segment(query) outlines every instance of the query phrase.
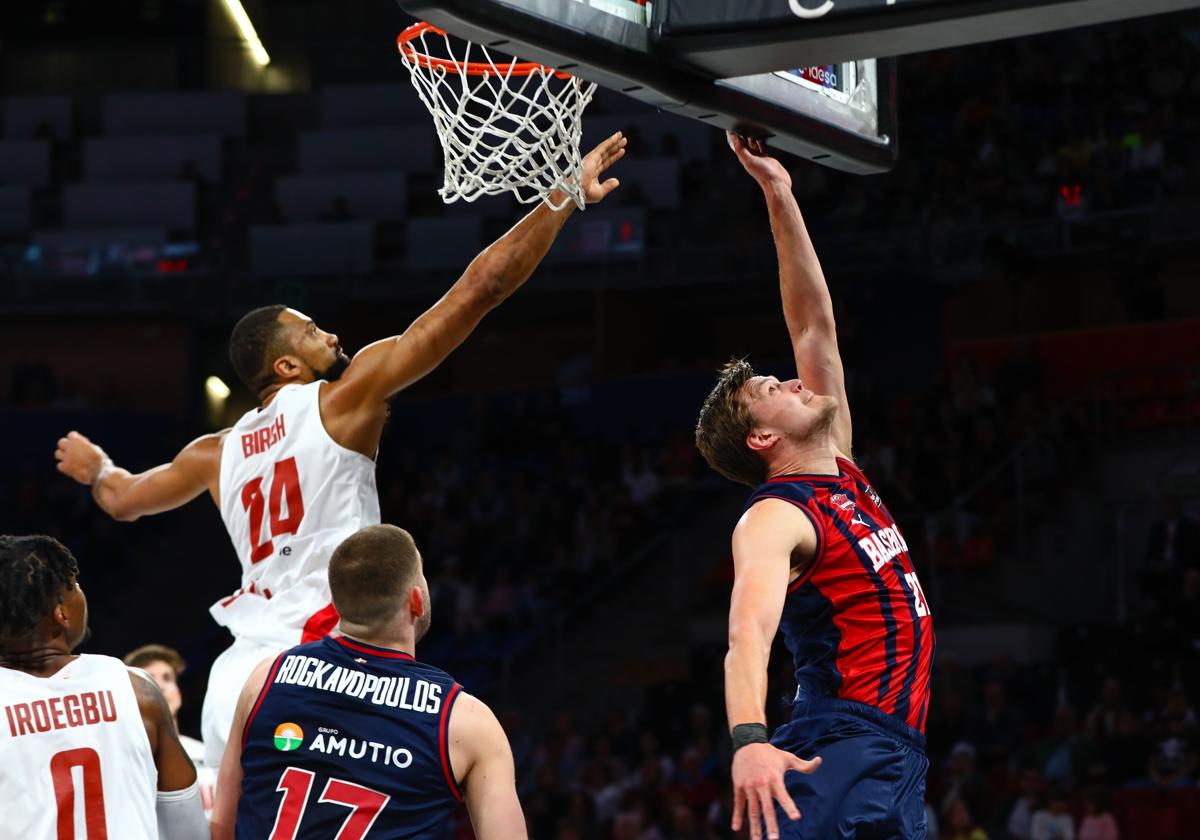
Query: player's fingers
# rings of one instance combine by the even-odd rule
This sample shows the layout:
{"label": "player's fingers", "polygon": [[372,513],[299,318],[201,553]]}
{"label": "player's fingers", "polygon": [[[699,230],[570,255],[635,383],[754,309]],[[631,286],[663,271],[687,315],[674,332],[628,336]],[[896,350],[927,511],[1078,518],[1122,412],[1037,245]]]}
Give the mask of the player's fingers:
{"label": "player's fingers", "polygon": [[615,178],[609,178],[601,186],[605,197],[619,186],[619,180]]}
{"label": "player's fingers", "polygon": [[761,811],[757,788],[752,788],[746,791],[747,810],[747,817],[749,824],[750,833],[752,840],[761,840]]}
{"label": "player's fingers", "polygon": [[815,756],[810,760],[806,760],[795,757],[792,763],[792,768],[802,773],[809,774],[819,768],[822,762],[820,756]]}
{"label": "player's fingers", "polygon": [[779,836],[778,822],[770,789],[765,785],[758,788],[756,792],[758,799],[761,804],[762,813],[766,823],[767,834],[768,840],[778,840]]}
{"label": "player's fingers", "polygon": [[772,786],[774,799],[779,803],[788,817],[792,820],[798,820],[801,816],[800,812],[781,777],[777,778]]}
{"label": "player's fingers", "polygon": [[731,829],[736,832],[741,829],[742,815],[746,803],[744,793],[742,788],[735,786],[734,791],[734,800],[732,810],[733,811],[731,825]]}

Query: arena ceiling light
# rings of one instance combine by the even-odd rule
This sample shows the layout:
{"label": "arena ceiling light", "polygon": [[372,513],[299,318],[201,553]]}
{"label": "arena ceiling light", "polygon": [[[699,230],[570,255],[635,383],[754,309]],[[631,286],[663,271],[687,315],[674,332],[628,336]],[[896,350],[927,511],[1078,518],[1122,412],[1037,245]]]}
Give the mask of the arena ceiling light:
{"label": "arena ceiling light", "polygon": [[208,396],[215,401],[224,401],[230,396],[231,391],[227,384],[219,377],[215,375],[210,375],[205,382],[205,389]]}
{"label": "arena ceiling light", "polygon": [[243,5],[241,0],[223,0],[224,4],[235,22],[243,39],[249,48],[254,61],[260,66],[265,66],[269,64],[271,59],[260,39]]}

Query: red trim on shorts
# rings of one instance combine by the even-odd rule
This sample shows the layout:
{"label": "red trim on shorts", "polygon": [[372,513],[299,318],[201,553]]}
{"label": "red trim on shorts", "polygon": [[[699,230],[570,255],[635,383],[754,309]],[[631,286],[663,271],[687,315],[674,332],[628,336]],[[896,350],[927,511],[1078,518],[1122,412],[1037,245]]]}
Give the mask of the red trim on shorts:
{"label": "red trim on shorts", "polygon": [[333,604],[329,603],[322,609],[310,616],[303,627],[300,644],[316,641],[328,635],[338,624],[340,617]]}
{"label": "red trim on shorts", "polygon": [[355,651],[385,658],[415,661],[414,656],[402,651],[385,649],[355,641],[351,641],[345,636],[332,637],[332,640],[346,647]]}
{"label": "red trim on shorts", "polygon": [[441,717],[439,724],[439,749],[443,772],[448,785],[455,798],[461,801],[463,797],[462,791],[454,777],[450,762],[448,748],[448,727],[450,710],[461,689],[461,685],[455,683],[451,688],[442,708]]}
{"label": "red trim on shorts", "polygon": [[242,735],[242,745],[244,749],[247,738],[249,729],[253,720],[262,704],[272,682],[286,653],[281,653],[276,659],[260,691],[255,704],[244,725]]}

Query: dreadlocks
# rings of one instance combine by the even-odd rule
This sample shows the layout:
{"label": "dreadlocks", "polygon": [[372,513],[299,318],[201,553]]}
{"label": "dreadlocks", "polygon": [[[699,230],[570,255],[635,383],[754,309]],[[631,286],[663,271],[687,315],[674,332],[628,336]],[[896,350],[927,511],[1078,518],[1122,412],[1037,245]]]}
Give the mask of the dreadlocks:
{"label": "dreadlocks", "polygon": [[72,578],[78,574],[78,563],[69,550],[55,539],[44,535],[18,536],[0,535],[0,639],[24,638],[32,634],[41,620],[51,611],[61,596],[62,590],[73,587]]}

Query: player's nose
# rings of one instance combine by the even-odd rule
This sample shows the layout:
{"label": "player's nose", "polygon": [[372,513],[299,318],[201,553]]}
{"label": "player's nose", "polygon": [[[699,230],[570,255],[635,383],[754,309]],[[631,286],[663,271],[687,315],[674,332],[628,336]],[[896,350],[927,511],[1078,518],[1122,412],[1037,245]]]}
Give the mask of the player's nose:
{"label": "player's nose", "polygon": [[331,333],[326,333],[326,342],[328,346],[333,347],[337,347],[339,344],[338,335]]}

